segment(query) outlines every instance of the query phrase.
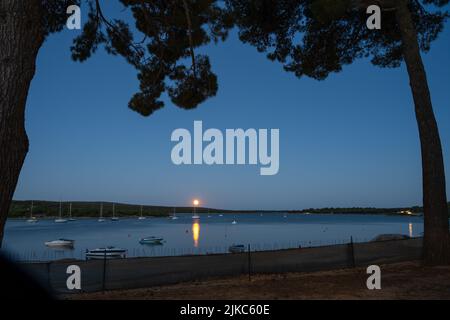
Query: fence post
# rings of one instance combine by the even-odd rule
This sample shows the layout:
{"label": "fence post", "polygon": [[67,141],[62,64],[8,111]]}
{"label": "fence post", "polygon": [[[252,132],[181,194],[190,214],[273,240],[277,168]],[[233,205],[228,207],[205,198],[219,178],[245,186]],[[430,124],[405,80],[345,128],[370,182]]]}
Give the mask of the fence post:
{"label": "fence post", "polygon": [[250,244],[248,244],[248,276],[250,282],[251,280],[251,257]]}
{"label": "fence post", "polygon": [[349,246],[350,254],[350,258],[351,262],[350,260],[351,267],[356,267],[355,257],[354,252],[354,248],[353,239],[351,235]]}
{"label": "fence post", "polygon": [[103,267],[102,284],[102,291],[105,291],[106,272],[106,248],[104,252]]}

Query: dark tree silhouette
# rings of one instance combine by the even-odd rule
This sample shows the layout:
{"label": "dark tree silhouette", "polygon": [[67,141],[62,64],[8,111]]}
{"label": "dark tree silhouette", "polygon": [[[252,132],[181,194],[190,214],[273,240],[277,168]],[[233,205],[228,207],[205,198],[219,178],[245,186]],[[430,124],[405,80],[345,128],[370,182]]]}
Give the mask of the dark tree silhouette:
{"label": "dark tree silhouette", "polygon": [[[404,61],[407,67],[413,97],[421,144],[423,177],[424,233],[424,261],[428,264],[439,264],[450,263],[449,229],[444,167],[440,138],[433,110],[425,71],[420,51],[427,52],[431,44],[442,30],[444,22],[448,16],[447,12],[436,11],[431,5],[440,8],[448,4],[449,0],[298,0],[227,0],[240,31],[239,35],[241,40],[254,46],[261,52],[266,52],[269,59],[281,62],[286,71],[293,72],[297,77],[306,76],[321,80],[325,79],[331,72],[340,72],[344,65],[350,64],[357,59],[369,57],[374,65],[382,67],[397,67]],[[378,4],[382,10],[382,30],[369,30],[366,26],[367,15],[366,8],[372,4]]]}
{"label": "dark tree silhouette", "polygon": [[[124,21],[105,16],[101,6],[106,1],[92,0],[83,0],[89,9],[88,21],[84,25],[82,34],[75,39],[71,49],[73,60],[84,61],[92,55],[100,45],[104,45],[108,53],[123,56],[137,71],[141,89],[130,100],[129,107],[147,117],[164,106],[159,97],[166,91],[175,105],[185,109],[192,109],[210,97],[214,96],[218,90],[217,77],[211,70],[211,66],[207,55],[195,55],[195,48],[225,39],[232,25],[229,14],[213,0],[120,0],[125,9],[132,11],[134,26],[130,26]],[[3,236],[4,226],[17,182],[28,148],[28,139],[25,131],[24,120],[25,107],[30,83],[35,73],[35,62],[39,49],[48,36],[63,29],[68,17],[66,10],[69,5],[80,5],[81,0],[0,0],[0,179],[0,247]]]}

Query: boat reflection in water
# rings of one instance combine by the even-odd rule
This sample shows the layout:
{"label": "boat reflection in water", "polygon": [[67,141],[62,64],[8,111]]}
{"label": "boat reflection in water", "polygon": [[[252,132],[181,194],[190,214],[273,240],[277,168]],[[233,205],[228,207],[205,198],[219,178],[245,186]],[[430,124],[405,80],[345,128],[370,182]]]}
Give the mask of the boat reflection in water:
{"label": "boat reflection in water", "polygon": [[195,220],[193,223],[192,228],[192,232],[194,244],[194,247],[198,247],[199,236],[200,232],[200,227],[199,220]]}

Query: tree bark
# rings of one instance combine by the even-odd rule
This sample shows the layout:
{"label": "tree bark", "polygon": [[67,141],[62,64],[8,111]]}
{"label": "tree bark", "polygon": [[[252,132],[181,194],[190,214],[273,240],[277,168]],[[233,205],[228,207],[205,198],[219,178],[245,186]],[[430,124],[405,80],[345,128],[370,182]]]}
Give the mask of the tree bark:
{"label": "tree bark", "polygon": [[25,128],[25,107],[30,84],[35,72],[35,62],[38,51],[44,40],[44,34],[41,26],[42,16],[40,0],[0,0],[0,248],[3,239],[4,227],[12,199],[23,163],[28,150],[28,140]]}
{"label": "tree bark", "polygon": [[410,0],[397,0],[396,17],[401,33],[403,45],[403,54],[409,76],[415,107],[415,112],[419,130],[422,158],[424,225],[424,249],[423,256],[425,264],[431,265],[446,264],[450,263],[450,251],[448,214],[444,166],[441,143],[439,133],[433,110],[425,69],[421,57],[416,31],[408,4]]}

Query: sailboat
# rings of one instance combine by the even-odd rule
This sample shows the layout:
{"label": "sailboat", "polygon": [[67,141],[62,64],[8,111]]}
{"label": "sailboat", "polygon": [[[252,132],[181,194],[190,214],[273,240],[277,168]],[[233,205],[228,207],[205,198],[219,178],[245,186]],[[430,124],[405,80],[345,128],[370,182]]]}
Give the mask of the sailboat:
{"label": "sailboat", "polygon": [[115,216],[115,205],[113,202],[113,207],[112,211],[113,211],[111,220],[114,221],[118,221],[119,219],[119,218]]}
{"label": "sailboat", "polygon": [[104,222],[105,220],[103,217],[103,203],[101,203],[100,210],[100,216],[98,220],[98,222]]}
{"label": "sailboat", "polygon": [[69,217],[68,221],[76,221],[76,219],[72,217],[72,203],[70,203],[69,208]]}
{"label": "sailboat", "polygon": [[59,218],[55,219],[55,221],[53,222],[58,223],[63,223],[67,222],[67,220],[62,218],[62,203],[60,200],[59,207]]}
{"label": "sailboat", "polygon": [[173,210],[173,214],[170,218],[171,220],[175,220],[179,218],[176,216],[176,209],[174,206]]}
{"label": "sailboat", "polygon": [[29,223],[34,223],[38,222],[37,218],[35,217],[33,217],[33,207],[34,203],[35,202],[31,201],[30,214],[30,218],[26,221]]}
{"label": "sailboat", "polygon": [[140,209],[140,215],[138,219],[139,220],[144,220],[147,218],[143,216],[143,207],[141,204]]}

